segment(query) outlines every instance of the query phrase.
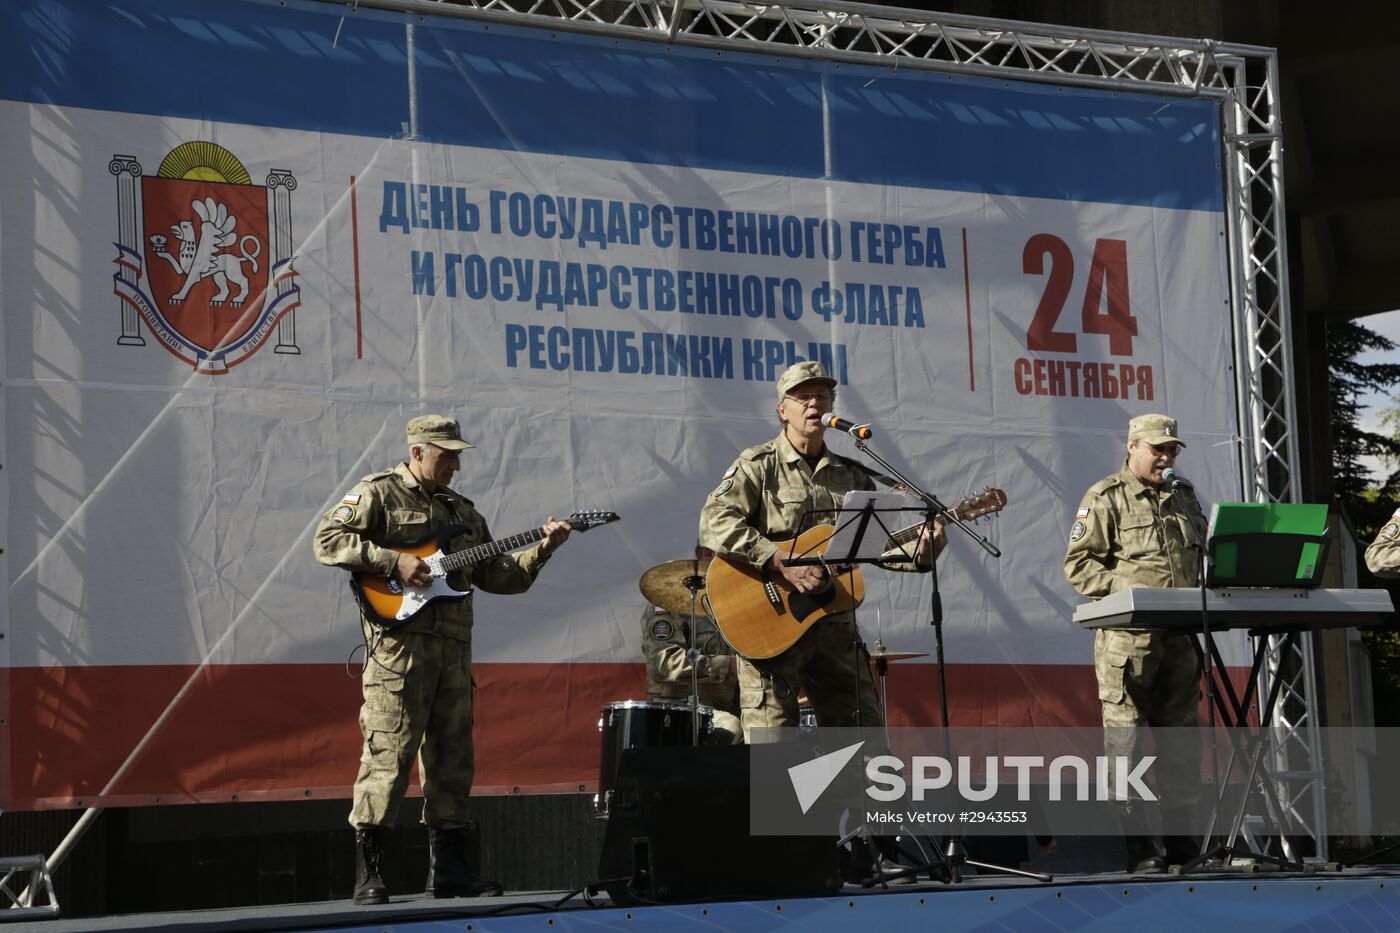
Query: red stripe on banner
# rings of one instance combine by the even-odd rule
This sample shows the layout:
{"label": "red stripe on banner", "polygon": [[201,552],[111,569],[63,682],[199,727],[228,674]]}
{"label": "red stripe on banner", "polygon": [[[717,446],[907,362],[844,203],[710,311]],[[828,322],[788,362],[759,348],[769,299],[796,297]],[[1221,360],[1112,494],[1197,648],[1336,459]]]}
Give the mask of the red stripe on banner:
{"label": "red stripe on banner", "polygon": [[[8,740],[0,780],[5,810],[349,797],[360,754],[358,681],[346,676],[344,665],[268,665],[217,666],[125,666],[9,669],[0,679],[8,682]],[[540,664],[477,664],[477,792],[483,794],[593,792],[599,757],[598,718],[603,703],[645,696],[642,664]],[[963,665],[948,666],[951,719],[954,726],[1094,725],[1100,720],[1091,665]],[[939,724],[937,669],[933,664],[901,662],[889,668],[890,720],[896,727]],[[1240,684],[1248,669],[1231,670]],[[163,714],[183,689],[179,706]]]}

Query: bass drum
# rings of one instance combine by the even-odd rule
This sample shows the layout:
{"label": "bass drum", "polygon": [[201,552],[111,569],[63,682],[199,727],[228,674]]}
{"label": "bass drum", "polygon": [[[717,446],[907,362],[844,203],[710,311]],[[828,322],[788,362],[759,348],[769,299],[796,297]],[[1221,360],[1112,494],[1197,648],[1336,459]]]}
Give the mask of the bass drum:
{"label": "bass drum", "polygon": [[[601,740],[598,791],[594,798],[595,817],[602,820],[608,817],[619,764],[623,750],[638,748],[688,746],[692,744],[692,713],[688,704],[647,700],[629,700],[610,703],[603,706],[598,724]],[[698,709],[700,744],[710,742],[713,729],[713,710],[701,705]]]}

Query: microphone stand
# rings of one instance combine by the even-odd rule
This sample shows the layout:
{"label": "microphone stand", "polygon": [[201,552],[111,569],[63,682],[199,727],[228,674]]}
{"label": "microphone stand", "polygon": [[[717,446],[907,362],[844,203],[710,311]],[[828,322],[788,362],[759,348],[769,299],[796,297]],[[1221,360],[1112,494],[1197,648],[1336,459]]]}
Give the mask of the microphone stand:
{"label": "microphone stand", "polygon": [[[864,439],[856,437],[856,448],[879,464],[909,492],[926,505],[925,522],[931,525],[935,519],[942,519],[945,525],[955,524],[993,557],[1001,558],[1001,551],[934,496],[924,491],[873,450]],[[938,583],[937,556],[933,555],[929,569],[932,581],[931,600],[931,622],[935,632],[941,718],[943,727],[946,759],[952,759],[943,627],[944,615]],[[1037,879],[1044,882],[1054,881],[1052,875],[968,859],[957,828],[951,828],[943,855],[943,881],[956,884],[961,880],[959,867],[966,864],[983,869]]]}
{"label": "microphone stand", "polygon": [[[926,492],[900,472],[871,448],[865,439],[855,438],[856,448],[879,464],[912,495],[926,504],[928,519],[941,518],[945,525],[952,524],[958,527],[975,541],[990,555],[997,558],[1001,558],[1001,551],[986,538],[974,530],[966,522],[934,496]],[[941,609],[937,612],[941,617]]]}

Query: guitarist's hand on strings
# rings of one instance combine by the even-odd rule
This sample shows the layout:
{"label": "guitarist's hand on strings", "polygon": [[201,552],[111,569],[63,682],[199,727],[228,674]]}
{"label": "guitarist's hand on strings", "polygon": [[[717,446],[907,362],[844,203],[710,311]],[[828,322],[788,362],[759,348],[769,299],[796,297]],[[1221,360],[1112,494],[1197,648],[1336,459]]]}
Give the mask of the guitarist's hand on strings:
{"label": "guitarist's hand on strings", "polygon": [[555,520],[554,516],[550,516],[543,528],[545,535],[541,547],[541,553],[546,556],[555,550],[567,540],[572,529],[568,523]]}
{"label": "guitarist's hand on strings", "polygon": [[799,593],[810,593],[818,591],[826,585],[827,579],[825,571],[818,565],[788,566],[783,563],[781,553],[774,555],[770,561],[771,567],[779,572]]}
{"label": "guitarist's hand on strings", "polygon": [[430,566],[417,555],[405,552],[400,554],[396,563],[395,576],[406,585],[416,587],[427,586],[431,580]]}
{"label": "guitarist's hand on strings", "polygon": [[931,526],[926,523],[920,534],[916,554],[916,564],[922,568],[928,568],[946,546],[947,540],[944,523],[941,519],[935,519]]}

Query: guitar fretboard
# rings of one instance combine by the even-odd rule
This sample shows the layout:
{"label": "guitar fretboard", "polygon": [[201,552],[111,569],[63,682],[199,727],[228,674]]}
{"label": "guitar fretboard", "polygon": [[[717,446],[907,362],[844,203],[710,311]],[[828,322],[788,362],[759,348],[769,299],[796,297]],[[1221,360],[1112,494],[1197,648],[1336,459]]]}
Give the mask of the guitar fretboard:
{"label": "guitar fretboard", "polygon": [[923,526],[922,522],[900,530],[892,534],[888,540],[886,546],[887,551],[916,541]]}
{"label": "guitar fretboard", "polygon": [[[1003,503],[999,503],[988,494],[984,494],[961,501],[953,510],[960,519],[967,520],[992,512],[999,511]],[[895,532],[887,539],[886,551],[917,541],[925,522],[920,522]],[[998,493],[996,489],[991,493]]]}
{"label": "guitar fretboard", "polygon": [[486,544],[470,548],[444,556],[441,562],[441,566],[444,572],[450,572],[506,553],[539,541],[546,537],[543,527],[494,540]]}

